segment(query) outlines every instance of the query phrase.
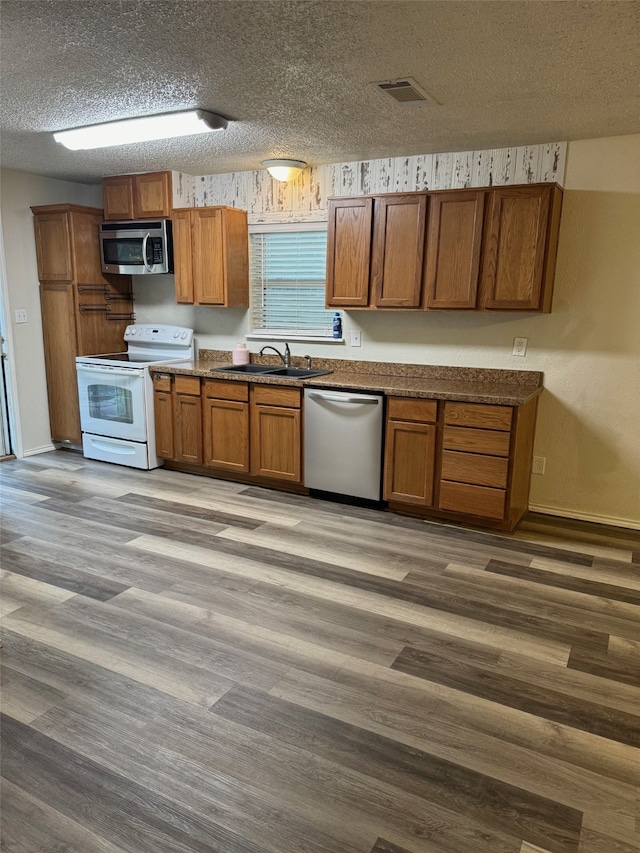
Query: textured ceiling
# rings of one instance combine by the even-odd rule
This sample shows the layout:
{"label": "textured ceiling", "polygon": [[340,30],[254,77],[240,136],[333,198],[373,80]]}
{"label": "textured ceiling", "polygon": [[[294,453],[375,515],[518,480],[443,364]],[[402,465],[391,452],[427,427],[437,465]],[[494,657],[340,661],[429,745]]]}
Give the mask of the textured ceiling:
{"label": "textured ceiling", "polygon": [[[484,2],[480,0],[397,2],[331,0],[23,0],[1,0],[1,165],[56,177],[92,182],[105,175],[169,168],[197,175],[254,169],[267,157],[294,157],[312,164],[454,150],[468,150],[640,132],[640,3],[569,0]],[[120,118],[192,108],[212,109],[234,120],[225,132],[86,152],[70,152],[54,142],[50,131]],[[373,87],[370,82],[413,76],[440,105],[402,106]]]}

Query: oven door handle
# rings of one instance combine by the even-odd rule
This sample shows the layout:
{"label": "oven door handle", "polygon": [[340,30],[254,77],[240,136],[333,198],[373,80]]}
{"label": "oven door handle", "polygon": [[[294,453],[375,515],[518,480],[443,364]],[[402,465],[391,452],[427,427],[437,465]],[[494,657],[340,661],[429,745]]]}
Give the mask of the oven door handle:
{"label": "oven door handle", "polygon": [[78,373],[83,372],[93,372],[102,373],[106,379],[109,376],[123,376],[131,378],[136,378],[138,375],[138,371],[134,370],[116,369],[110,369],[98,366],[82,365],[78,365],[77,369]]}
{"label": "oven door handle", "polygon": [[148,242],[151,237],[150,233],[148,231],[143,238],[142,249],[142,255],[143,261],[145,268],[148,273],[152,272],[152,264],[149,264],[147,260],[147,250]]}

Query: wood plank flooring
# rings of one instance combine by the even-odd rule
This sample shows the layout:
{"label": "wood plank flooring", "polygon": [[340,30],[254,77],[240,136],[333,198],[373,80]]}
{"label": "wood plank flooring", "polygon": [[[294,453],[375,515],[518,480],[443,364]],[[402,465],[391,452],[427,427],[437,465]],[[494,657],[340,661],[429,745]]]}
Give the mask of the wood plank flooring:
{"label": "wood plank flooring", "polygon": [[2,851],[9,853],[437,853],[640,853],[640,537],[637,533],[530,515],[513,535],[494,534],[158,469],[147,473],[90,461],[70,452],[58,452],[0,464],[2,487]]}

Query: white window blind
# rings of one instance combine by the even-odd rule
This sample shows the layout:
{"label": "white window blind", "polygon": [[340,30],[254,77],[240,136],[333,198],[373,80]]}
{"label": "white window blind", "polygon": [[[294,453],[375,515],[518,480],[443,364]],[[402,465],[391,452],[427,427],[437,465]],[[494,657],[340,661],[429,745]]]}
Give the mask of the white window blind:
{"label": "white window blind", "polygon": [[331,337],[333,312],[325,310],[325,292],[327,237],[326,230],[293,230],[291,225],[287,230],[271,230],[250,233],[250,266],[252,333],[256,335],[275,334],[279,336],[300,337]]}

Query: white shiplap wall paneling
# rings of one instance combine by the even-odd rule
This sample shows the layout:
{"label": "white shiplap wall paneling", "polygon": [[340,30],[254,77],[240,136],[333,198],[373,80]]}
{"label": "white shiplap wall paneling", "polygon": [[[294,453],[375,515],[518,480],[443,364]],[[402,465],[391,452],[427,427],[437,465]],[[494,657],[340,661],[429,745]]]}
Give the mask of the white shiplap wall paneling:
{"label": "white shiplap wall paneling", "polygon": [[566,143],[551,143],[540,146],[541,150],[539,163],[538,182],[556,182],[562,186],[564,182],[564,177],[566,157]]}
{"label": "white shiplap wall paneling", "polygon": [[195,189],[196,179],[194,176],[179,172],[172,171],[172,204],[173,208],[191,207],[195,206]]}
{"label": "white shiplap wall paneling", "polygon": [[[308,167],[294,180],[288,183],[277,182],[264,170],[196,177],[183,175],[174,181],[174,206],[206,206],[224,204],[248,210],[250,223],[322,221],[326,219],[328,198],[332,196],[350,196],[390,192],[399,192],[549,182],[563,184],[566,154],[566,142],[537,145],[464,152],[451,152],[330,164]],[[181,202],[175,205],[178,195]]]}
{"label": "white shiplap wall paneling", "polygon": [[391,192],[393,187],[394,175],[394,158],[378,159],[373,161],[374,165],[374,173],[373,192],[378,193]]}
{"label": "white shiplap wall paneling", "polygon": [[473,172],[474,156],[473,152],[456,152],[453,155],[451,188],[467,188],[472,186],[472,176]]}
{"label": "white shiplap wall paneling", "polygon": [[518,184],[534,183],[537,182],[538,168],[540,156],[540,146],[524,146],[517,148],[515,172],[513,183]]}

